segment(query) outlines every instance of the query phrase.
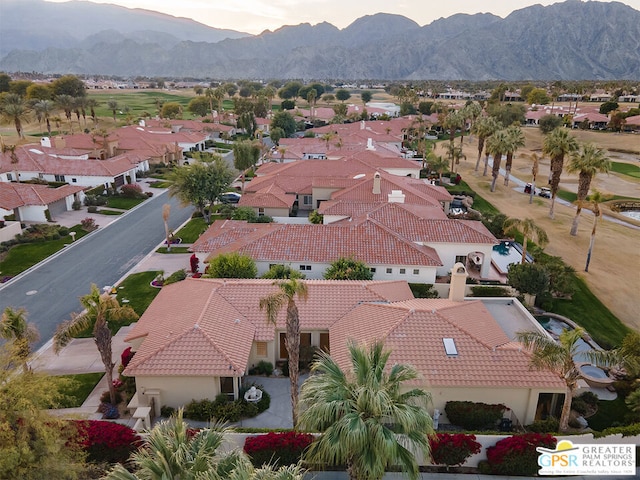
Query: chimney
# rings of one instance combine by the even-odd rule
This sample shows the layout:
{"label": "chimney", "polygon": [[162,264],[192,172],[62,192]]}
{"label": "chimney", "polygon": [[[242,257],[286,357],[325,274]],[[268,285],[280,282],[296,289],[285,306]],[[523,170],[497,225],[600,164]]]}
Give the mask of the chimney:
{"label": "chimney", "polygon": [[369,150],[375,150],[375,146],[374,148],[372,138],[368,138],[367,143],[367,145],[366,149]]}
{"label": "chimney", "polygon": [[466,280],[468,276],[465,266],[462,263],[456,262],[451,271],[451,277],[449,295],[449,300],[456,302],[460,302],[464,301],[466,286]]}
{"label": "chimney", "polygon": [[365,128],[365,122],[363,119],[360,124],[360,130],[364,130]]}
{"label": "chimney", "polygon": [[140,127],[145,127],[146,125],[145,121],[144,119],[140,119],[139,124]]}
{"label": "chimney", "polygon": [[381,192],[381,177],[379,172],[374,173],[373,184],[373,194],[380,194]]}
{"label": "chimney", "polygon": [[403,190],[392,190],[388,195],[388,202],[391,203],[405,203],[405,196],[402,191]]}
{"label": "chimney", "polygon": [[51,140],[49,137],[41,137],[41,138],[40,142],[42,147],[52,148]]}

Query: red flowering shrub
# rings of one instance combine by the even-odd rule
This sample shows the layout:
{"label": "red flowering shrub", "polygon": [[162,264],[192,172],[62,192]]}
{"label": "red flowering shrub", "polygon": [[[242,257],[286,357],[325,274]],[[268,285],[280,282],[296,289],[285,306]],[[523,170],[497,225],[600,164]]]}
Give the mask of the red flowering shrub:
{"label": "red flowering shrub", "polygon": [[124,368],[126,368],[131,360],[133,358],[134,354],[131,347],[128,347],[122,352],[121,357],[121,363]]}
{"label": "red flowering shrub", "polygon": [[121,187],[121,196],[129,198],[140,198],[145,195],[142,193],[142,189],[139,185],[135,184],[126,184]]}
{"label": "red flowering shrub", "polygon": [[263,435],[248,437],[245,442],[244,450],[249,456],[253,464],[257,467],[267,464],[276,464],[280,466],[292,465],[298,463],[304,450],[313,442],[314,438],[312,435],[299,433],[291,431],[278,433],[273,432]]}
{"label": "red flowering shrub", "polygon": [[124,425],[116,423],[97,420],[76,420],[72,422],[76,425],[78,433],[78,443],[88,452],[88,461],[116,463],[115,462],[123,463],[127,461],[131,453],[137,449],[141,439],[134,430]]}
{"label": "red flowering shrub", "polygon": [[494,446],[487,448],[487,459],[493,474],[512,475],[533,476],[537,473],[539,468],[537,463],[538,455],[536,451],[536,447],[545,447],[551,449],[555,448],[557,439],[550,434],[530,433],[520,435],[515,435],[503,439],[499,441]]}
{"label": "red flowering shrub", "polygon": [[454,466],[461,465],[472,455],[481,452],[481,444],[477,442],[475,435],[459,434],[438,433],[429,439],[433,463],[440,465]]}

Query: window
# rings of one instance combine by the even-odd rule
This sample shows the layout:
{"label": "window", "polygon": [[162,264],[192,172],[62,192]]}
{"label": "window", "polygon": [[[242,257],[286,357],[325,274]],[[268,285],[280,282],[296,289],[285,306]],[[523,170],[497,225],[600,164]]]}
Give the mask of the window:
{"label": "window", "polygon": [[392,270],[393,272],[392,268],[386,268],[386,273],[388,274],[392,274]]}
{"label": "window", "polygon": [[256,355],[260,357],[266,357],[267,355],[267,342],[256,342]]}
{"label": "window", "polygon": [[7,177],[8,181],[13,181],[13,178],[11,173],[7,173]]}
{"label": "window", "polygon": [[258,216],[264,216],[265,214],[264,208],[263,207],[259,207],[258,210]]}
{"label": "window", "polygon": [[376,269],[377,268],[373,267],[371,269],[370,267],[370,272],[375,274],[376,273]]}
{"label": "window", "polygon": [[418,275],[420,274],[420,270],[418,269],[413,269],[413,275]]}
{"label": "window", "polygon": [[304,195],[303,198],[303,205],[312,205],[312,196],[310,195]]}
{"label": "window", "polygon": [[406,273],[406,269],[404,268],[400,268],[399,272],[400,274],[404,274]]}
{"label": "window", "polygon": [[65,176],[63,175],[54,175],[54,178],[56,182],[65,182]]}
{"label": "window", "polygon": [[455,263],[462,263],[463,265],[466,264],[467,255],[456,255],[455,259]]}
{"label": "window", "polygon": [[72,183],[77,183],[77,179],[76,178],[72,178]]}
{"label": "window", "polygon": [[457,356],[458,352],[453,338],[443,338],[443,342],[445,350],[447,356]]}
{"label": "window", "polygon": [[302,271],[310,271],[311,269],[311,265],[300,265],[299,270]]}
{"label": "window", "polygon": [[234,386],[234,377],[220,377],[220,392],[227,395],[227,397],[231,400],[235,399]]}

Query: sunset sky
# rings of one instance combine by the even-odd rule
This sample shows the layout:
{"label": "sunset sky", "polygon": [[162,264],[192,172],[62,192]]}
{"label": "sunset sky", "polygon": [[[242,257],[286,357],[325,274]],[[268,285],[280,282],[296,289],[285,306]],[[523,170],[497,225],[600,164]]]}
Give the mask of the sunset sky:
{"label": "sunset sky", "polygon": [[[186,17],[217,28],[223,28],[257,34],[267,29],[273,30],[285,25],[294,25],[307,22],[313,24],[326,21],[342,29],[361,16],[382,12],[402,15],[412,19],[421,25],[426,25],[439,18],[450,16],[457,13],[492,13],[503,18],[513,11],[535,4],[549,5],[558,2],[554,1],[502,0],[456,0],[438,1],[416,0],[397,0],[393,2],[386,0],[316,0],[312,2],[306,2],[299,0],[87,0],[96,3],[106,3],[119,5],[130,8],[140,8],[160,12],[179,17]],[[622,2],[640,11],[640,0],[622,0]],[[60,2],[69,0],[46,0]]]}

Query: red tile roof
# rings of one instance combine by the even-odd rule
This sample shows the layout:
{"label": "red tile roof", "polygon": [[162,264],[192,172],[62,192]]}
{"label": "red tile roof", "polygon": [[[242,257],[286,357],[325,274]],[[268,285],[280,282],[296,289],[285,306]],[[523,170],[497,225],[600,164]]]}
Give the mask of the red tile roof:
{"label": "red tile roof", "polygon": [[65,185],[55,188],[51,188],[46,185],[42,185],[19,183],[0,182],[0,208],[7,210],[12,210],[19,207],[35,205],[44,206],[65,198],[84,189],[79,186]]}

